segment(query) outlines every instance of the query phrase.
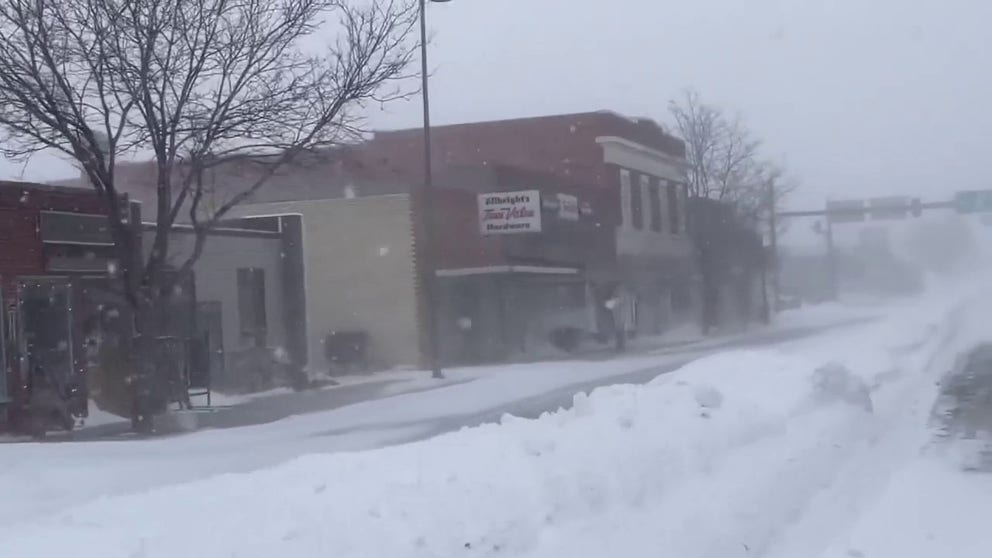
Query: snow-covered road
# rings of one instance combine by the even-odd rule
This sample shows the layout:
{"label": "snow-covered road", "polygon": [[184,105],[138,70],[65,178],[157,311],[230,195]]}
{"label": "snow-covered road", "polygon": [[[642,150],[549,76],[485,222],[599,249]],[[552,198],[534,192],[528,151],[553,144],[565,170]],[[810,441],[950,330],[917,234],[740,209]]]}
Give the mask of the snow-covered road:
{"label": "snow-covered road", "polygon": [[[757,349],[724,350],[700,359],[700,354],[650,354],[606,361],[523,365],[445,388],[396,396],[253,427],[212,431],[162,440],[0,446],[0,487],[7,505],[0,509],[0,549],[12,556],[274,556],[602,556],[606,554],[694,556],[849,556],[862,513],[869,519],[905,475],[912,476],[928,437],[926,420],[942,373],[952,367],[956,354],[981,337],[981,305],[964,293],[957,297],[937,296],[888,309],[887,317]],[[529,417],[561,403],[576,390],[620,380],[642,382],[672,369],[644,386],[618,385],[576,397],[570,409],[531,420],[512,418],[410,444],[364,451],[487,421],[506,409]],[[859,385],[870,390],[874,412],[866,411]],[[827,377],[819,369],[830,362],[840,372]]]}

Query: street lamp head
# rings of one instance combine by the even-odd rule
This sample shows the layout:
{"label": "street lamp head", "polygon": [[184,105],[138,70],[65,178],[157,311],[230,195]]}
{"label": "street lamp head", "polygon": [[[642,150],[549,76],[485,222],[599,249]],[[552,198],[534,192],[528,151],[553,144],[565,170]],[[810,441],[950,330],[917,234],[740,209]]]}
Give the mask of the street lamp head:
{"label": "street lamp head", "polygon": [[430,2],[439,3],[446,3],[452,1],[450,0],[429,0]]}

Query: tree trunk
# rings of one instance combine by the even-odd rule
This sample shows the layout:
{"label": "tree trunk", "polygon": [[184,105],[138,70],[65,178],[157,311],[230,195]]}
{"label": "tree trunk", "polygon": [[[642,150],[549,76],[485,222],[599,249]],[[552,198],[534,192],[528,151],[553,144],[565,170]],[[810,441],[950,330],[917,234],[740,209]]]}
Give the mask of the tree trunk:
{"label": "tree trunk", "polygon": [[134,332],[132,338],[128,382],[132,425],[139,433],[150,433],[153,429],[153,417],[164,412],[168,405],[166,383],[162,373],[163,368],[160,338],[162,332],[160,327],[162,312],[166,311],[163,297],[155,295],[152,289],[144,289],[137,298],[138,304],[132,308],[134,323]]}

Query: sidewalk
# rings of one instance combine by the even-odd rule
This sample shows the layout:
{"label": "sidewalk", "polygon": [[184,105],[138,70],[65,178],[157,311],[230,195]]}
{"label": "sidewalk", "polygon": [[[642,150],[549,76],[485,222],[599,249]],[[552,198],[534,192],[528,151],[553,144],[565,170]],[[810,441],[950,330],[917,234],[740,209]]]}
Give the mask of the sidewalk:
{"label": "sidewalk", "polygon": [[[539,368],[572,362],[604,362],[616,359],[633,359],[657,356],[697,356],[736,347],[764,345],[797,339],[834,328],[852,325],[873,319],[870,314],[852,316],[849,312],[835,320],[817,321],[803,320],[769,326],[758,326],[748,331],[721,336],[686,338],[685,334],[674,337],[662,336],[633,340],[626,352],[618,353],[608,346],[584,352],[536,362],[460,367],[447,370],[447,378],[442,380],[432,379],[427,371],[393,371],[373,373],[368,377],[346,378],[344,384],[299,392],[280,390],[268,393],[233,396],[218,394],[214,401],[220,405],[194,407],[196,429],[222,429],[270,423],[293,416],[328,411],[359,403],[392,397],[398,395],[432,390],[474,381],[497,374],[519,372],[520,367],[535,366],[534,374],[541,373]],[[83,427],[71,433],[51,433],[51,441],[75,441],[125,439],[133,437],[129,421],[121,421]],[[641,368],[635,367],[623,374],[618,374],[615,381],[628,381],[642,377]],[[591,387],[600,380],[589,384],[577,383],[576,392]]]}
{"label": "sidewalk", "polygon": [[[194,401],[194,409],[190,412],[196,415],[196,428],[230,428],[269,423],[292,416],[330,410],[361,402],[455,384],[465,380],[455,381],[449,380],[435,381],[433,386],[422,386],[415,383],[411,372],[394,373],[384,372],[375,374],[366,381],[359,381],[297,392],[280,390],[273,394],[261,394],[242,396],[228,396],[218,393],[215,401],[226,402],[230,400],[231,404],[198,405]],[[101,440],[133,437],[130,422],[122,417],[121,420],[79,428],[71,433],[50,433],[49,438],[53,441],[76,441]]]}

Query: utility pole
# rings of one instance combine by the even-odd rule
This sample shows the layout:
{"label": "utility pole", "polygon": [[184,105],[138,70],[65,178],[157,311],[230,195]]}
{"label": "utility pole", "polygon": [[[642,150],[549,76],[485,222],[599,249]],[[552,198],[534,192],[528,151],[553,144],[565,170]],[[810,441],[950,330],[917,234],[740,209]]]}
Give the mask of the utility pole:
{"label": "utility pole", "polygon": [[827,252],[828,277],[829,283],[829,292],[831,300],[836,300],[839,294],[838,275],[836,256],[833,234],[833,221],[829,215],[825,217],[826,223],[825,234],[826,238]]}
{"label": "utility pole", "polygon": [[428,357],[433,378],[444,378],[440,362],[440,348],[439,331],[436,304],[436,261],[433,210],[434,204],[429,100],[426,13],[427,0],[419,0],[420,18],[421,79],[422,83],[424,158],[424,185],[422,194],[420,211],[425,242],[423,272],[424,319],[428,341]]}
{"label": "utility pole", "polygon": [[776,187],[773,179],[769,184],[769,203],[770,207],[769,214],[769,235],[771,256],[772,276],[772,291],[774,294],[774,299],[777,303],[780,287],[780,273],[778,249],[778,243],[777,224],[778,224]]}

